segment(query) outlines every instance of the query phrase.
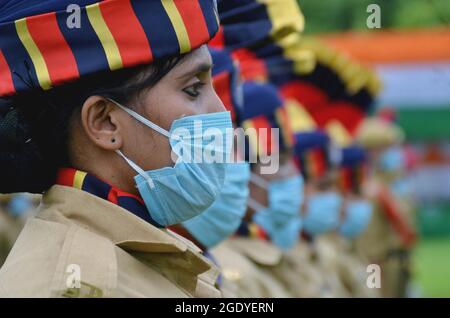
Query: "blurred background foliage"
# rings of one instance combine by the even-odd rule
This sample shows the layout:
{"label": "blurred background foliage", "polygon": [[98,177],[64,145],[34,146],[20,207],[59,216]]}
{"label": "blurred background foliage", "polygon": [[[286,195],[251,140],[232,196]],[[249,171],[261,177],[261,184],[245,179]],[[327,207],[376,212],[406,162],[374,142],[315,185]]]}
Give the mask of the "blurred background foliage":
{"label": "blurred background foliage", "polygon": [[305,32],[310,34],[315,33],[322,33],[353,30],[367,30],[366,21],[368,16],[367,7],[371,4],[379,4],[381,11],[381,24],[382,28],[398,28],[402,29],[409,28],[436,27],[450,25],[450,0],[298,0],[304,14],[307,19]]}

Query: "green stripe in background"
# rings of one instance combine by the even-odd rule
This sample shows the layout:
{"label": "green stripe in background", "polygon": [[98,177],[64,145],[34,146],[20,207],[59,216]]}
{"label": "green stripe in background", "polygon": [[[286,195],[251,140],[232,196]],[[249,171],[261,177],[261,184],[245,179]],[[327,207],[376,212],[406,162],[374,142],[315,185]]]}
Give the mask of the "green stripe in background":
{"label": "green stripe in background", "polygon": [[431,108],[409,108],[403,107],[397,110],[398,122],[405,131],[408,140],[413,141],[450,140],[450,105],[447,107]]}

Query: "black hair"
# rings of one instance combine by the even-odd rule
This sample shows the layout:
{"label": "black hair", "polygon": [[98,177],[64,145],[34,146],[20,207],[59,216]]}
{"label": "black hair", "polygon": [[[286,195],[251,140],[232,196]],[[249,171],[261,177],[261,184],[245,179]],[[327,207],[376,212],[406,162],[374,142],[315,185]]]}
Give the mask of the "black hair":
{"label": "black hair", "polygon": [[122,104],[132,103],[138,99],[140,95],[152,87],[166,75],[184,56],[178,56],[156,61],[149,65],[140,66],[118,70],[113,72],[102,72],[86,76],[73,82],[44,91],[23,79],[31,87],[28,92],[18,94],[6,100],[0,100],[0,193],[28,192],[35,193],[42,193],[55,183],[58,168],[69,165],[68,144],[72,119],[81,112],[81,108],[84,102],[88,97],[97,95],[112,99]]}

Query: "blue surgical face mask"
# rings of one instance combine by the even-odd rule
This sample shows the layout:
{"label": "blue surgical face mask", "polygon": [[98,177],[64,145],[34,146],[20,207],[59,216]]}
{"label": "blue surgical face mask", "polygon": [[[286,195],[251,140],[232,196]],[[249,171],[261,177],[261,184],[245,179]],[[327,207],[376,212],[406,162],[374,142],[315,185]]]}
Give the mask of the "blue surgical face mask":
{"label": "blue surgical face mask", "polygon": [[15,217],[20,217],[24,215],[32,209],[33,205],[31,199],[25,194],[16,194],[10,201],[8,205],[8,209],[9,213]]}
{"label": "blue surgical face mask", "polygon": [[303,180],[301,176],[296,176],[280,180],[268,182],[256,175],[252,175],[251,179],[253,183],[267,190],[268,194],[268,207],[264,207],[254,200],[249,198],[249,206],[255,210],[254,221],[261,226],[267,233],[274,244],[283,249],[288,249],[292,247],[298,239],[302,223],[300,217],[300,209],[303,199]]}
{"label": "blue surgical face mask", "polygon": [[[220,193],[224,184],[225,168],[229,159],[232,145],[232,136],[230,132],[232,125],[229,112],[222,112],[183,117],[174,121],[169,132],[160,127],[133,111],[113,101],[118,106],[143,124],[168,137],[173,152],[177,157],[175,166],[153,170],[145,171],[124,155],[121,151],[117,151],[138,174],[135,179],[139,192],[152,218],[160,225],[167,226],[180,223],[196,216],[203,212],[212,205]],[[204,158],[204,154],[211,154],[215,157]],[[212,162],[213,158],[218,158],[217,162]],[[212,136],[217,138],[207,138]]]}
{"label": "blue surgical face mask", "polygon": [[411,197],[413,194],[414,189],[410,179],[406,177],[402,177],[404,178],[399,178],[393,181],[390,186],[392,191],[395,196],[402,198]]}
{"label": "blue surgical face mask", "polygon": [[339,229],[339,233],[343,236],[352,239],[356,237],[362,233],[367,227],[371,219],[373,210],[373,205],[369,201],[365,200],[357,200],[348,202],[345,210],[345,214],[344,221],[340,224]]}
{"label": "blue surgical face mask", "polygon": [[269,236],[272,243],[273,243],[281,249],[286,250],[292,248],[298,240],[300,232],[302,228],[302,219],[298,216],[293,217],[287,222],[282,224],[274,221],[269,211],[263,210],[254,215],[254,221],[264,229]]}
{"label": "blue surgical face mask", "polygon": [[226,170],[225,181],[219,197],[205,212],[187,221],[183,222],[183,226],[203,245],[208,248],[212,248],[230,236],[237,230],[246,211],[249,192],[248,184],[250,176],[250,168],[249,163],[231,163],[227,165]]}
{"label": "blue surgical face mask", "polygon": [[340,210],[342,202],[341,196],[335,192],[320,192],[313,195],[307,199],[307,206],[306,213],[303,219],[304,230],[308,234],[313,236],[322,234],[329,231],[336,229],[339,223],[340,214]]}
{"label": "blue surgical face mask", "polygon": [[399,171],[403,169],[405,164],[404,154],[401,148],[397,147],[391,147],[383,152],[380,157],[379,160],[379,167],[381,171],[386,172],[394,172]]}

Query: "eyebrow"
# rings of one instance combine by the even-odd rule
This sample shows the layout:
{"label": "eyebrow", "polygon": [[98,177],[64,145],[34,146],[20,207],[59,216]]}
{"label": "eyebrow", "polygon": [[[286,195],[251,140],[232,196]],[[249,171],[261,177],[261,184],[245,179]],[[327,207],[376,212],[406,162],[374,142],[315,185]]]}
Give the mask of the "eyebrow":
{"label": "eyebrow", "polygon": [[214,64],[210,63],[205,62],[197,65],[196,65],[190,70],[179,76],[178,79],[182,79],[194,76],[198,74],[208,72],[212,69],[213,65]]}

